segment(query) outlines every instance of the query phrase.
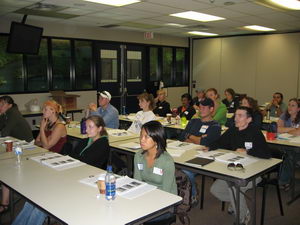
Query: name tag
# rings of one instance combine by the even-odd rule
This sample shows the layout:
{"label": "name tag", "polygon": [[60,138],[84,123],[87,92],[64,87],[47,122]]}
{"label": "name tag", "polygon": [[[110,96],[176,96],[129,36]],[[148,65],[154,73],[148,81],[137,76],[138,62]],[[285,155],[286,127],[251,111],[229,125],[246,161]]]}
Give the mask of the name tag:
{"label": "name tag", "polygon": [[139,170],[143,170],[144,165],[139,163],[137,165]]}
{"label": "name tag", "polygon": [[209,126],[207,125],[202,125],[199,132],[202,133],[206,133],[206,129],[207,130]]}
{"label": "name tag", "polygon": [[253,146],[252,142],[245,142],[245,149],[250,150],[248,149],[252,149]]}
{"label": "name tag", "polygon": [[157,108],[161,109],[164,107],[160,106]]}
{"label": "name tag", "polygon": [[187,115],[190,113],[187,111],[185,111],[184,114]]}
{"label": "name tag", "polygon": [[163,169],[162,169],[155,167],[153,169],[153,173],[161,176],[163,175]]}

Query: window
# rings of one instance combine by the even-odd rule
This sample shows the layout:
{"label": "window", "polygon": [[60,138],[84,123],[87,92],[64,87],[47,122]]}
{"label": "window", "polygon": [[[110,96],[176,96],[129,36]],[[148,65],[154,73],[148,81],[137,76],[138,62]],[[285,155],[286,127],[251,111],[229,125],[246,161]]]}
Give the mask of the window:
{"label": "window", "polygon": [[2,93],[13,92],[20,92],[24,91],[24,86],[23,65],[23,58],[21,54],[16,54],[6,53],[6,49],[8,38],[7,36],[0,36],[0,92]]}
{"label": "window", "polygon": [[100,54],[101,60],[100,58],[101,64],[101,82],[117,82],[117,65],[118,67],[117,58],[117,50],[108,50],[102,49],[100,50]]}
{"label": "window", "polygon": [[173,69],[172,71],[173,61],[173,49],[170,47],[165,47],[161,50],[163,50],[162,61],[163,59],[162,68],[162,79],[164,83],[164,86],[172,86],[172,75]]}
{"label": "window", "polygon": [[75,41],[75,85],[77,90],[84,89],[91,89],[92,87],[91,62],[92,64],[92,43],[89,41]]}
{"label": "window", "polygon": [[150,75],[149,80],[152,81],[156,81],[160,80],[159,72],[158,61],[158,48],[156,47],[150,47],[150,60],[149,65]]}
{"label": "window", "polygon": [[175,85],[186,85],[188,84],[186,76],[185,68],[186,66],[185,62],[186,56],[185,49],[181,48],[176,48],[176,68],[175,81]]}
{"label": "window", "polygon": [[130,81],[141,81],[142,77],[142,52],[140,51],[127,51],[127,80]]}
{"label": "window", "polygon": [[27,76],[28,82],[27,80],[28,85],[27,90],[32,91],[45,91],[49,89],[48,85],[47,70],[48,52],[47,39],[42,39],[41,42],[40,46],[39,53],[38,55],[27,55]]}
{"label": "window", "polygon": [[52,71],[53,85],[53,89],[58,90],[71,90],[70,73],[71,50],[70,40],[69,40],[52,39]]}

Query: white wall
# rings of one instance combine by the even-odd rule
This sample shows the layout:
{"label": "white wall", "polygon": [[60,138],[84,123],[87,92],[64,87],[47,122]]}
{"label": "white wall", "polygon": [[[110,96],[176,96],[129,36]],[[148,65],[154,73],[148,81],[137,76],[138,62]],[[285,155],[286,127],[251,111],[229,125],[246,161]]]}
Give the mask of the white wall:
{"label": "white wall", "polygon": [[251,36],[245,36],[221,38],[201,39],[193,41],[193,58],[192,79],[197,82],[197,87],[209,88],[214,87],[219,91],[222,97],[224,97],[223,91],[227,88],[232,88],[239,93],[245,93],[252,97],[257,98],[260,104],[271,100],[273,93],[277,91],[284,93],[286,103],[291,97],[299,97],[299,90],[300,84],[299,80],[300,46],[300,33],[292,33],[288,34],[261,35]]}

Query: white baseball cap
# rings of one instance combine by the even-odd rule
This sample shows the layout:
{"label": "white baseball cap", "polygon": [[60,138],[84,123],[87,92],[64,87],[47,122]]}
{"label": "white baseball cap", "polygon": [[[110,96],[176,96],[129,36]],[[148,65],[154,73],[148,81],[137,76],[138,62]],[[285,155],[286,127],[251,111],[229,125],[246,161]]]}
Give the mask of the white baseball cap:
{"label": "white baseball cap", "polygon": [[111,100],[111,94],[107,91],[101,91],[103,92],[98,92],[101,97],[104,98],[108,98],[106,99]]}

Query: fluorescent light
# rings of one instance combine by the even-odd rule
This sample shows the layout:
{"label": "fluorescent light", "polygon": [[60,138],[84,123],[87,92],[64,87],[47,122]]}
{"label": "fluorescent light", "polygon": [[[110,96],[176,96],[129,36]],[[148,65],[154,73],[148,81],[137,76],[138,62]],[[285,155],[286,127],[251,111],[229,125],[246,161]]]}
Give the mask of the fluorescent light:
{"label": "fluorescent light", "polygon": [[179,24],[173,23],[167,23],[164,25],[170,26],[181,27],[185,27],[186,25]]}
{"label": "fluorescent light", "polygon": [[102,4],[114,6],[118,6],[117,7],[131,4],[136,3],[141,1],[139,0],[83,0],[85,1],[97,3]]}
{"label": "fluorescent light", "polygon": [[204,22],[215,21],[220,20],[224,20],[225,18],[220,17],[207,14],[197,12],[193,11],[188,11],[179,13],[171,14],[169,15],[171,16],[178,17],[188,19]]}
{"label": "fluorescent light", "polygon": [[270,0],[268,1],[276,5],[286,8],[294,10],[300,10],[300,1],[296,0]]}
{"label": "fluorescent light", "polygon": [[195,31],[191,31],[187,33],[195,35],[208,36],[216,36],[219,34],[205,32]]}
{"label": "fluorescent light", "polygon": [[250,25],[248,26],[244,26],[244,28],[252,30],[261,31],[275,31],[275,29],[261,26],[257,25]]}

